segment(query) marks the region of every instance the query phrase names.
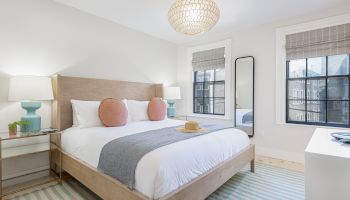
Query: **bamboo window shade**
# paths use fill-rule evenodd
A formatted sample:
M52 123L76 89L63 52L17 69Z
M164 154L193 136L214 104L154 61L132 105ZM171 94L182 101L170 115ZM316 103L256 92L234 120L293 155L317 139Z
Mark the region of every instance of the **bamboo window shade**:
M305 58L320 57L333 55L348 54L350 53L350 23L345 24L314 30L292 34L286 36L286 56L287 60L303 59Z
M192 63L193 71L200 71L216 69L225 68L225 49L223 46L222 48L218 48L209 50L202 51L193 53L192 58Z

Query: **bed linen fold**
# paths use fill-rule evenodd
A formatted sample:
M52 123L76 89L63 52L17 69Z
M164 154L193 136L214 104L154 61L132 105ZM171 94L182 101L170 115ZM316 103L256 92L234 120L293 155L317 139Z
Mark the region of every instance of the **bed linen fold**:
M134 189L135 185L135 171L138 164L142 157L148 153L163 146L196 137L217 131L229 128L233 128L232 125L216 124L206 124L201 126L206 129L197 133L184 133L176 130L177 126L148 131L118 138L107 143L102 149L99 160L98 169L102 172L118 180L129 187L130 189Z

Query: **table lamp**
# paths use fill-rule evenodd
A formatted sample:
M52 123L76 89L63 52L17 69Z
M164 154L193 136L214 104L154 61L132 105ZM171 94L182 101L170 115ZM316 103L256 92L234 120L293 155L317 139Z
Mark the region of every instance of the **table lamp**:
M180 99L181 99L180 88L181 87L165 87L163 93L164 91L164 99L168 101L169 107L167 109L167 113L168 117L175 117L176 113L175 108L175 100Z
M21 132L39 132L41 129L41 119L40 115L36 114L36 110L42 106L40 101L47 100L53 100L53 95L51 79L49 77L33 76L20 76L16 77L12 77L10 80L8 101L21 101L21 105L23 109L27 111L26 115L21 118L21 121L26 121L30 123L21 126Z

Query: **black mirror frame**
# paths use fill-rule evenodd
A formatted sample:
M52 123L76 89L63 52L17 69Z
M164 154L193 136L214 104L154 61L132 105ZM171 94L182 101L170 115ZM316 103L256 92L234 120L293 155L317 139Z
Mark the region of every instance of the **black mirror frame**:
M237 72L236 74L237 68L237 61L240 59L248 58L252 58L253 62L253 122L252 131L252 135L247 135L251 138L254 137L255 133L255 98L255 63L255 58L252 56L245 56L243 57L239 57L235 59L235 63L234 78L235 78L234 83L234 89L235 87L234 94L234 100L235 98L234 105L234 126L236 127L236 92L237 87L236 89L237 82L236 84L237 76Z

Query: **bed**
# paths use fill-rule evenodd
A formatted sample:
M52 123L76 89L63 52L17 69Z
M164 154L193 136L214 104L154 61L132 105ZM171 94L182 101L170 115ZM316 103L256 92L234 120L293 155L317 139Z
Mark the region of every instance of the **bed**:
M128 200L153 199L203 199L207 197L247 164L251 163L251 170L254 171L254 145L250 144L249 140L246 134L239 130L231 128L218 131L161 147L147 154L139 161L135 173L135 189L131 190L117 180L101 172L96 168L102 147L108 142L116 138L141 132L147 130L153 130L168 127L184 125L185 121L168 119L156 122L146 121L132 122L122 127L108 128L102 127L80 128L72 127L72 109L70 103L70 99L93 100L101 100L108 97L142 100L148 100L152 97L162 97L162 85L156 84L139 83L59 76L53 77L55 96L53 104L53 125L63 132L50 139L59 144L60 148L53 156L51 167L55 170L60 167L98 195L104 199L124 199Z

